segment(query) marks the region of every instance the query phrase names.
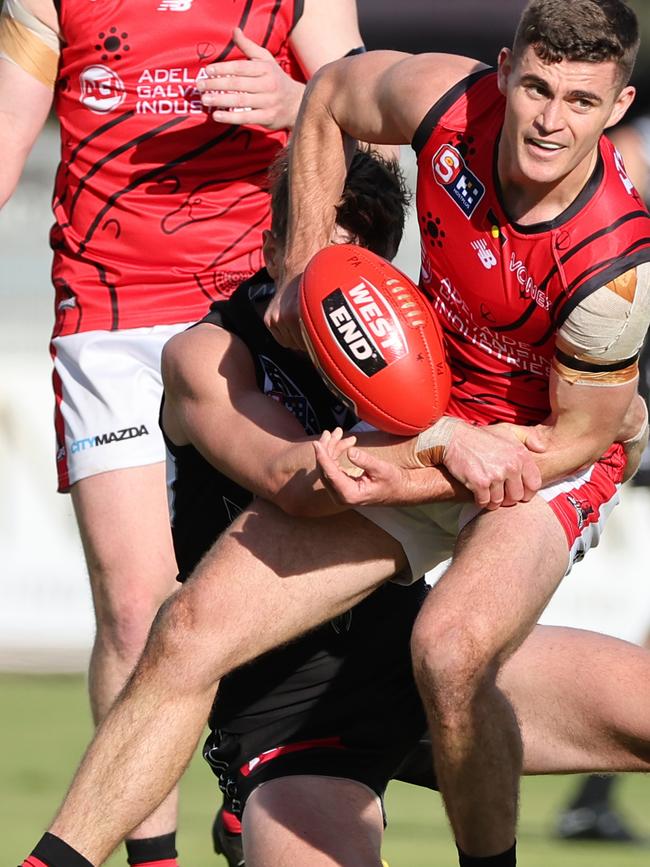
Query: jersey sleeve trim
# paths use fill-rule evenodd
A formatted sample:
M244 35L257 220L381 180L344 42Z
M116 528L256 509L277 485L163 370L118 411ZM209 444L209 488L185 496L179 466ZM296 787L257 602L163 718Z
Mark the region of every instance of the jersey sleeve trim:
M411 145L417 156L426 144L433 130L445 113L479 80L487 75L494 75L494 68L486 68L473 73L458 82L437 100L435 104L430 108L414 133Z
M640 354L638 352L634 356L615 362L601 364L580 359L563 352L560 348L556 348L555 352L555 356L558 362L569 369L581 372L594 373L616 372L624 369L636 363Z
M293 14L293 18L289 32L293 31L293 30L299 21L302 17L304 12L304 0L295 0Z
M555 327L560 328L573 310L579 304L594 291L619 277L627 271L642 264L650 262L650 237L645 237L635 242L631 248L624 252L622 256L608 263L599 262L574 280L574 285L579 285L578 289L571 293L571 287L569 287L569 296L565 303L557 309L555 316ZM590 272L593 276L587 277Z

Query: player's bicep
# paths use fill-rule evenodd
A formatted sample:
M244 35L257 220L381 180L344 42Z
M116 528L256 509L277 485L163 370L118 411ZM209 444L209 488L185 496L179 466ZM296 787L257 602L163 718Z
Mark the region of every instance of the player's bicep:
M192 444L209 463L254 493L268 495L271 481L267 471L274 458L285 449L292 438L304 436L304 432L294 417L283 407L260 391L250 351L241 340L223 329L205 324L170 341L163 356L163 374L165 386L167 416L171 426L181 433L183 440Z
M355 139L382 144L410 144L416 130L433 104L456 83L484 65L471 59L454 55L432 54L414 56L394 51L372 51L330 64L315 76L313 90L322 89L324 103L338 125Z
M306 76L310 77L323 65L343 57L364 45L359 31L356 4L353 0L328 0L327 4L319 0L305 0L302 14L291 34L290 40L292 48Z

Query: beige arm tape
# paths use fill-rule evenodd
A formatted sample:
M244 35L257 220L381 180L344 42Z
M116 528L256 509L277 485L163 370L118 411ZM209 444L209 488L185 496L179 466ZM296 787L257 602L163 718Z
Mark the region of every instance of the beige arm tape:
M433 425L418 435L416 446L416 457L421 464L426 467L439 465L443 463L445 451L450 442L454 429L460 420L452 417L444 416Z
M0 21L0 57L15 64L42 83L53 90L57 76L60 47L58 34L26 8L21 0L4 0Z
M631 380L637 375L638 366L635 360L625 367L614 370L605 370L607 366L629 359L635 359L641 349L650 321L650 263L644 263L626 272L591 294L574 309L558 331L556 346L563 354L591 366L593 370L578 370L556 358L552 365L562 378L572 383L599 385L617 385Z

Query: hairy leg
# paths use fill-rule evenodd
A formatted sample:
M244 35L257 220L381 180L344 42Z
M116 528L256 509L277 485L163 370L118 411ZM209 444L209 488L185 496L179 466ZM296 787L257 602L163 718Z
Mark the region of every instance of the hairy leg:
M145 644L153 618L161 604L178 586L175 581L176 567L170 528L165 483L165 464L157 464L112 471L82 479L73 486L71 491L89 573L96 619L96 632L89 669L89 693L95 725L103 719L134 668ZM145 838L166 834L177 828L177 796L175 790L158 809L129 836Z
M503 667L498 683L512 703L520 725L524 744L524 773L537 774L600 771L650 771L650 694L645 687L650 681L650 652L621 640L583 630L539 625Z
M480 514L460 535L451 567L429 594L414 627L412 642L415 675L427 714L432 736L435 769L445 804L459 847L470 856L490 856L511 848L515 837L519 780L522 770L522 746L520 730L510 702L497 683L498 670L531 630L563 574L567 564L567 543L563 530L546 502L536 497L531 502Z
M361 516L349 513L321 519L291 519L270 504L259 501L239 517L198 566L193 576L163 607L156 618L145 651L128 684L99 729L75 777L65 801L50 830L95 863L101 863L123 837L163 800L184 770L205 724L218 680L235 667L347 610L406 564L403 551L397 542Z
M371 790L352 780L327 777L291 776L275 780L258 787L248 800L244 813L242 830L246 867L294 867L299 864L314 867L369 867L381 865L380 851L383 834L383 817L379 799Z

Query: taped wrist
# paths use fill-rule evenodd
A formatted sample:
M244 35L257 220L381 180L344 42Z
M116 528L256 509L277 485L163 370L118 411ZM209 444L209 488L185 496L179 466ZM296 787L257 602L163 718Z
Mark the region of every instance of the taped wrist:
M455 428L460 419L444 416L433 425L418 435L416 446L416 457L423 467L439 465L443 463L446 449L450 442Z

